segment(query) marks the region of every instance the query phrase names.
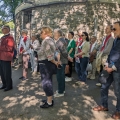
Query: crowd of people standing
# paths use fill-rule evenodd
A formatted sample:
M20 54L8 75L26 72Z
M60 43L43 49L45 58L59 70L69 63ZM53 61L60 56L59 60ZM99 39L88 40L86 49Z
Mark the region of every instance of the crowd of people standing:
M83 85L87 84L86 80L89 79L93 80L96 79L96 71L100 74L105 71L109 74L105 83L100 82L95 85L102 87L101 88L101 104L92 109L95 111L108 111L108 92L109 88L113 81L115 82L115 94L117 98L116 112L111 116L115 119L120 119L120 50L119 46L120 42L120 21L114 23L114 25L107 25L105 29L106 35L100 43L98 43L97 36L93 35L89 37L89 33L79 30L78 31L78 35L79 37L77 41L73 39L75 35L73 31L68 32L68 37L67 39L61 29L55 29L54 31L49 27L42 27L39 36L42 40L41 44L38 39L36 34L32 34L31 39L28 35L28 31L24 28L21 32L21 36L19 42L17 51L19 56L18 61L20 64L22 61L23 69L23 75L18 79L24 80L28 80L28 74L29 60L31 64L32 74L33 76L37 76L37 74L40 74L42 82L42 86L47 98L46 100L42 100L43 105L40 105L40 108L48 108L54 105L53 95L55 97L61 97L65 95L65 81L67 82L72 81L72 72L74 67L77 74L78 78L76 83ZM10 27L6 25L2 27L2 31L4 35L0 40L0 69L2 84L3 84L0 89L4 89L4 91L8 91L13 88L12 84L11 71L11 63L13 58L15 46L15 42L13 38L10 34ZM54 95L53 89L52 77L55 73L58 85L58 90L56 90ZM91 64L92 70L88 70ZM112 31L115 34L112 37Z

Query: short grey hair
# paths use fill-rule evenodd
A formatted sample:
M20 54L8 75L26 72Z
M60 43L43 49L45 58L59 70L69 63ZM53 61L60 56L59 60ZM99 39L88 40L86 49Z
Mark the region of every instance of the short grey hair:
M93 38L97 39L97 36L93 35L90 37Z
M33 33L32 34L31 36L37 38L37 34Z
M61 29L55 29L54 32L58 32L60 36L63 36L63 33Z
M23 33L28 34L28 30L26 29L24 29L20 32Z

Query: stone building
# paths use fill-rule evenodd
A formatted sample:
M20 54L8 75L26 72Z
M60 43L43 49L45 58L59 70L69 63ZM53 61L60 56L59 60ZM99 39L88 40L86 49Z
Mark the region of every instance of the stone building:
M104 28L107 23L112 23L115 21L120 20L120 0L26 0L26 2L21 3L16 9L15 13L16 15L16 38L18 41L18 37L19 39L21 29L27 28L31 36L32 32L38 32L38 29L43 26L49 26L54 29L56 28L60 28L66 33L70 30L76 31L78 29L82 29L83 31L87 31L90 35L92 34L96 34L100 40L102 35L103 37L104 32Z

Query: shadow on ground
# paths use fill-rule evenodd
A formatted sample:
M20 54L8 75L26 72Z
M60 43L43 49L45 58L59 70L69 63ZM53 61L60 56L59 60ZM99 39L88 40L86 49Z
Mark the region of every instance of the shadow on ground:
M0 120L112 120L111 115L115 109L116 99L114 95L113 88L111 87L109 94L109 112L95 112L91 109L96 105L97 102L99 105L100 99L100 88L96 86L95 85L97 81L95 80L88 80L86 85L85 86L79 85L75 83L75 78L76 80L77 76L75 73L73 74L74 80L66 83L66 92L64 97L56 98L54 98L55 104L53 108L45 109L40 109L39 107L41 99L45 99L45 95L42 89L40 77L36 78L32 78L29 73L29 80L25 81L21 81L17 78L21 77L21 68L17 70L17 71L13 69L13 77L14 89L10 91L6 92L0 91ZM58 90L57 89L57 85L56 76L53 77L53 81L54 91Z

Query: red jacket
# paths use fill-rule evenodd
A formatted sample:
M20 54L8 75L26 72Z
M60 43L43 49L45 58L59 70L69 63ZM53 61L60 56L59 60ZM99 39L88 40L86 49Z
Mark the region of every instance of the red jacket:
M9 34L4 36L3 36L0 41L0 60L7 61L12 61L14 52L14 38Z

